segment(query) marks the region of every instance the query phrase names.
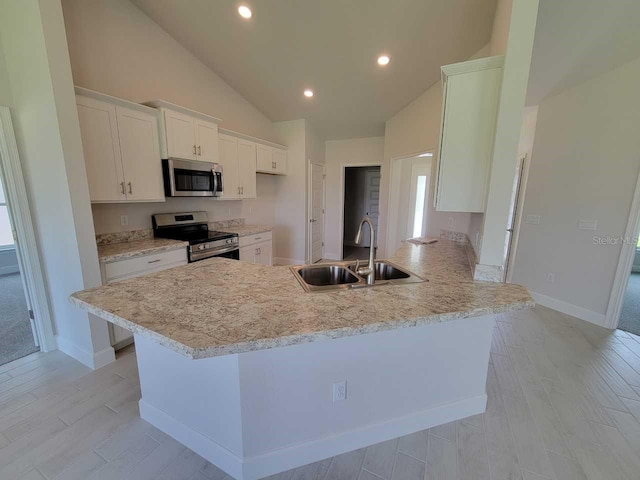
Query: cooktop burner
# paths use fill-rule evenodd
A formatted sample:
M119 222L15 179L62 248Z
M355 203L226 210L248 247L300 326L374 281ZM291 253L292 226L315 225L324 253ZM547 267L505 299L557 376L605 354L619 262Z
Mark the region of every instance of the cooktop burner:
M164 237L166 238L170 238L178 240L187 241L191 244L205 243L206 242L237 237L238 235L234 233L222 232L201 229L193 231L178 231L177 229L170 232L163 232L163 235L171 235L171 237Z

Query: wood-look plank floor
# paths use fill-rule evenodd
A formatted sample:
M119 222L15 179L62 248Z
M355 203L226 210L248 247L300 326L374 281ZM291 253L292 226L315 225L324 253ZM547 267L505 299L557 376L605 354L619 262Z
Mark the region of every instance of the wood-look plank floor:
M495 331L487 382L488 404L486 413L335 457L271 477L275 480L633 480L640 478L640 337L620 331L611 332L542 307L533 310L500 316ZM94 372L59 352L37 353L0 367L0 479L58 480L81 479L154 479L231 480L223 472L139 418L137 404L140 394L134 349L122 352L115 363Z

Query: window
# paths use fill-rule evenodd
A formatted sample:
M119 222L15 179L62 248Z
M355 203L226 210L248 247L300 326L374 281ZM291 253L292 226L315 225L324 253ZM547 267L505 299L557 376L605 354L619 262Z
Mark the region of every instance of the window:
M414 210L413 237L418 237L423 235L422 229L423 231L424 208L425 204L426 184L427 177L423 175L418 175L417 180L415 202Z
M14 243L11 225L9 219L8 209L1 181L0 182L0 249L11 247L15 244Z

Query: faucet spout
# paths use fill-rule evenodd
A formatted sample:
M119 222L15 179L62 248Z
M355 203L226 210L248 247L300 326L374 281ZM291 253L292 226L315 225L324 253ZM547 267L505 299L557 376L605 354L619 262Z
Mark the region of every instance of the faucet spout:
M375 283L375 230L373 222L369 216L365 216L362 220L360 224L354 241L358 246L361 242L362 238L363 224L368 224L370 231L370 243L369 262L367 267L357 268L357 274L367 277L367 284L372 285Z

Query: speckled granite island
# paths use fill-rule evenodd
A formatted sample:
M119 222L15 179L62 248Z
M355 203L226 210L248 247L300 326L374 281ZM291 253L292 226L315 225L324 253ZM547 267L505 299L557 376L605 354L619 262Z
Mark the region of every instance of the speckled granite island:
M496 314L530 308L535 304L524 287L512 285L473 281L464 245L446 240L430 245L404 245L390 260L429 281L422 283L377 287L322 293L306 293L287 267L268 267L221 259L211 259L73 294L70 300L85 310L134 332L142 391L140 409L142 417L239 480L259 478L345 452L483 412L486 406L485 381ZM346 398L341 397L344 381Z

